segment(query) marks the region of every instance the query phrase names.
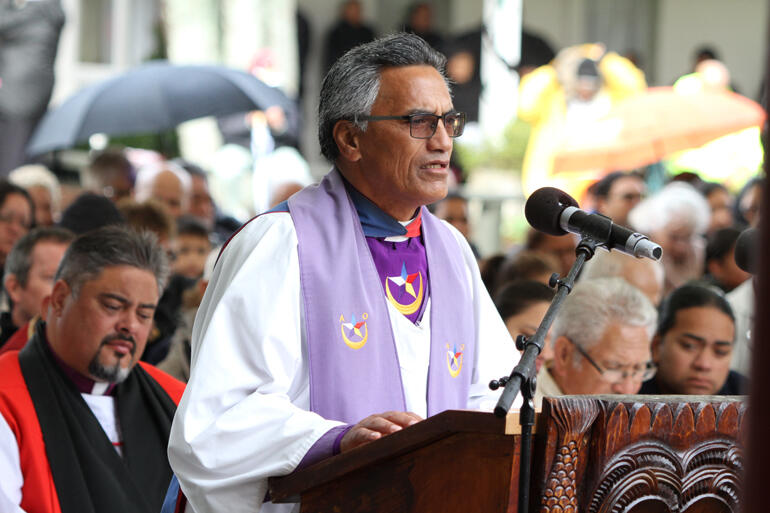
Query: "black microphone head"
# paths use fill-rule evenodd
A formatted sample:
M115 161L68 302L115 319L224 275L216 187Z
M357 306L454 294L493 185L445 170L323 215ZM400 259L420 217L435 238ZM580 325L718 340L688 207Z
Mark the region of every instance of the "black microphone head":
M525 206L525 215L528 222L532 227L539 231L553 235L563 235L567 233L560 225L560 217L564 209L570 206L578 207L577 201L565 192L556 188L548 187L544 187L533 192L527 200Z
M759 242L756 228L750 228L743 231L739 236L736 241L734 256L737 265L743 270L752 274L756 274L757 270L757 260L758 246Z

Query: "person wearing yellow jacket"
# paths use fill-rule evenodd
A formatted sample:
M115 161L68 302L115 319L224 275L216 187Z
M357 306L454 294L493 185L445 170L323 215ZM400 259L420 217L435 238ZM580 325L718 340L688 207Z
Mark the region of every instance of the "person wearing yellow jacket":
M545 186L557 187L579 198L583 195L588 186L610 170L603 169L554 173L553 168L553 157L566 136L608 113L611 106L618 101L642 92L646 89L644 74L627 59L605 49L602 44L583 44L562 49L550 64L540 67L523 77L520 84L518 114L521 119L531 124L532 129L522 168L522 184L525 194L529 194L538 188Z

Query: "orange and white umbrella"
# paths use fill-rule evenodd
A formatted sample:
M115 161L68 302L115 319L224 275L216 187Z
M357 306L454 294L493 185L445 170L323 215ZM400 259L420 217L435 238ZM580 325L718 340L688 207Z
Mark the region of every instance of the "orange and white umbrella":
M719 137L747 128L762 125L765 119L765 111L759 104L738 94L727 91L706 90L687 93L677 92L671 87L649 88L645 93L626 99L613 106L608 114L575 132L566 135L554 158L554 172L564 172L594 169L607 170L633 169L653 163L681 150L698 147Z

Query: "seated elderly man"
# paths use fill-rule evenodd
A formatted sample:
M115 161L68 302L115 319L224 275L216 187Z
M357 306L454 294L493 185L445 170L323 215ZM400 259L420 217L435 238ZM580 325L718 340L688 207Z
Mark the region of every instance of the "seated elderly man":
M45 166L38 164L32 164L23 166L12 171L9 175L9 181L27 190L35 206L35 225L40 226L51 226L60 219L61 186L56 176Z
M44 298L51 294L54 276L65 251L74 236L69 230L57 227L35 228L16 242L7 258L3 280L5 290L10 301L10 311L0 314L0 354L8 349L6 344L20 328L28 329L27 323L40 315ZM27 340L29 336L23 336L23 341Z
M602 250L596 253L585 265L580 275L580 281L590 280L601 278L618 277L622 278L638 289L655 305L659 304L663 296L664 276L664 269L661 263L650 259L642 258L635 258L618 251L609 252Z
M686 285L677 289L665 299L661 306L658 328L652 343L653 359L658 367L656 376L642 385L641 393L648 394L736 395L747 393L748 380L742 375L730 369L735 333L734 316L729 304L721 294L710 288L698 285Z
M142 203L149 199L155 200L165 205L169 212L175 220L189 211L192 191L192 180L188 171L174 162L151 163L141 168L137 173L134 194L134 198L137 202Z
M538 388L535 399L536 407L541 406L543 396L586 394L634 394L638 391L643 381L654 373L654 366L651 360L650 340L654 332L657 315L653 306L643 293L620 278L608 278L580 282L568 296L552 328L551 335L554 356L550 366L543 367L537 377Z
M690 185L683 182L672 182L654 195L642 201L629 214L630 225L636 230L647 235L661 246L663 250L662 262L665 270L664 295L670 293L675 288L691 280L702 277L705 252L705 241L703 237L710 223L710 208L705 198Z
M183 384L149 365L137 364L152 326L153 313L167 274L165 256L151 236L113 227L93 231L74 240L62 259L48 304L46 323L38 323L33 337L22 351L11 351L0 356L0 511L11 513L56 512L97 512L154 513L159 511L171 473L165 452L175 404L182 395Z

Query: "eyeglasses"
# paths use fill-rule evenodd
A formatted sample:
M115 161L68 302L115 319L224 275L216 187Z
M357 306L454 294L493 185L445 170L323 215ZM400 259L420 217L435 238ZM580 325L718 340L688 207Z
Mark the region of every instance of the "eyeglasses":
M24 216L20 216L13 213L0 213L0 223L10 224L15 223L23 229L28 230L32 228L32 223L25 218Z
M577 350L602 376L605 381L609 383L619 383L629 378L635 381L646 381L652 378L656 374L657 366L651 361L646 362L643 367L636 366L631 369L624 368L612 369L604 369L579 345L570 339L565 337Z
M445 129L450 137L455 138L461 136L464 130L466 118L466 114L462 112L450 112L440 116L433 114L423 113L398 116L380 116L358 115L354 116L354 122L367 121L398 120L408 121L410 126L410 136L419 139L429 139L435 134L439 120L443 120Z

